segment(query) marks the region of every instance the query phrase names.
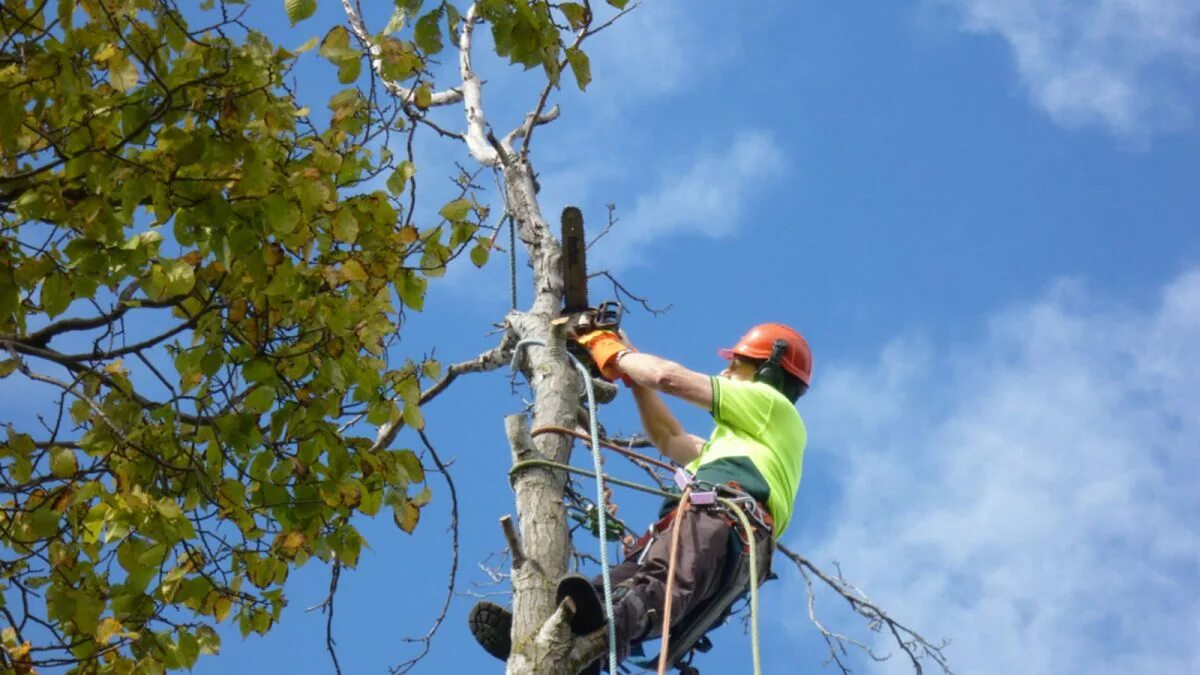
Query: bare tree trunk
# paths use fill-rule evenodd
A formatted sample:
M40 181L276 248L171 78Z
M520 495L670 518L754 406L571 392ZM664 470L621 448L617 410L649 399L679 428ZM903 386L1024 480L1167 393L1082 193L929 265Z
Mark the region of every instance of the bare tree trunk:
M567 571L570 542L563 499L565 476L558 472L538 468L522 471L513 477L520 534L520 554L515 550L512 577L514 622L512 632L514 648L507 673L564 673L571 644L569 631L550 630L538 635L555 610L555 588L558 579ZM532 387L534 399L533 428L548 426L574 427L581 393L580 381L567 357L561 331L555 331L550 322L559 316L563 290L559 242L552 237L537 202L530 164L509 154L503 158L507 208L519 226L520 237L528 249L534 271L535 295L530 312L509 316L509 327L524 341L542 341L546 346L528 346L519 359ZM551 433L531 439L526 417L519 415L505 419L514 462L536 458L565 463L569 460L570 441Z

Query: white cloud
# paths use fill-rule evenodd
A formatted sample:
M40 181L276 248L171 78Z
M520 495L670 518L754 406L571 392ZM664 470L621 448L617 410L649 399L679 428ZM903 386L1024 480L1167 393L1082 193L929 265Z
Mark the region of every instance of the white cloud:
M736 136L727 148L695 157L674 166L653 192L638 197L631 212L621 215L619 224L596 244L593 255L598 262L595 268L617 269L640 262L649 252L649 247L660 240L685 234L699 234L713 239L733 235L744 225L741 218L741 203L755 194L754 188L767 183L784 168L784 158L771 135L760 131L749 131Z
M687 0L657 0L640 4L636 9L620 19L611 29L601 32L590 40L586 48L590 58L593 81L587 96L589 107L600 106L604 114L620 114L621 110L637 102L682 90L724 61L736 55L738 47L735 38L718 43L705 37L703 23L696 14L703 10Z
M957 9L966 30L983 34L995 33L1007 41L1014 54L1019 74L1035 103L1060 124L1068 127L1103 126L1119 136L1138 136L1154 130L1175 128L1186 120L1200 65L1200 4L1192 0L934 0Z
M843 464L843 502L833 509L836 524L811 557L816 561L840 560L846 575L887 608L931 638L949 637L951 666L962 673L1200 673L1200 597L1196 591L1200 578L1200 357L1200 269L1165 285L1154 307L1133 309L1103 303L1078 282L1060 282L1044 298L994 316L981 343L939 353L922 341L895 341L870 365L833 365L820 375L806 409L813 452L835 453ZM901 656L880 669L898 673L910 669ZM789 593L804 594L802 585L792 581Z

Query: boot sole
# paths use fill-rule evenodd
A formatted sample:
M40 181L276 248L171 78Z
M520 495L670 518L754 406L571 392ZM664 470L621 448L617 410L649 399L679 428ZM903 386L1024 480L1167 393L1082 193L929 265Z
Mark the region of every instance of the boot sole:
M471 634L480 645L491 655L503 661L507 661L511 652L511 638L512 616L511 612L505 608L489 601L481 601L471 608L468 617L468 623Z

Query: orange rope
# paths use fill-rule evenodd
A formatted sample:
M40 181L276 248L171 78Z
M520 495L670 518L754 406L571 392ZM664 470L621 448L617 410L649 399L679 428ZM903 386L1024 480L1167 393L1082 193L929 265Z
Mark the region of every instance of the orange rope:
M619 453L633 460L647 463L672 472L675 470L675 466L669 463L654 459L645 455L624 448L603 439L598 442L604 447ZM555 426L545 426L532 430L531 437L535 437L544 433L552 432L572 436L584 440L591 440L589 435L581 431Z
M677 558L680 527L680 523L690 503L691 488L687 487L682 494L679 507L672 525L672 530L667 579L665 594L661 635L661 649L658 666L658 675L666 675L670 636L672 593L674 582L674 574Z

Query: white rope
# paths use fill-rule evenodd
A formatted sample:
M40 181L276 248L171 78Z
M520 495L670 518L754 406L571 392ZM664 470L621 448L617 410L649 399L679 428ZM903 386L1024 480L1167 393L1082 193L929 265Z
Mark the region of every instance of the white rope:
M605 615L607 626L609 654L609 671L614 673L617 667L615 629L612 595L612 586L608 558L607 535L607 512L599 440L598 419L593 380L589 371L576 357L568 352L568 355L585 382L589 411L592 458L597 478L596 483L599 527L601 575L604 595ZM543 340L522 340L515 345L511 368L517 370L519 357L525 346L546 346Z

